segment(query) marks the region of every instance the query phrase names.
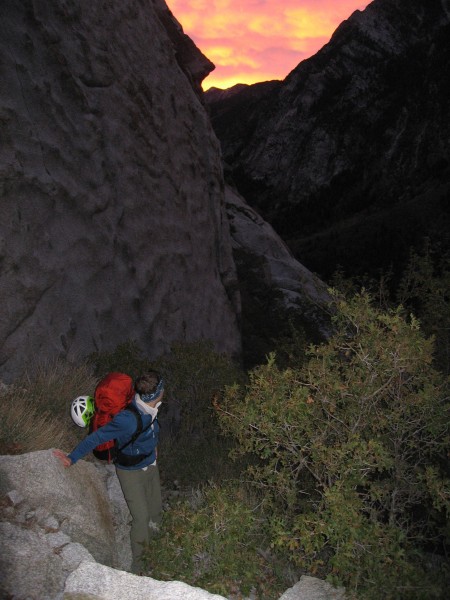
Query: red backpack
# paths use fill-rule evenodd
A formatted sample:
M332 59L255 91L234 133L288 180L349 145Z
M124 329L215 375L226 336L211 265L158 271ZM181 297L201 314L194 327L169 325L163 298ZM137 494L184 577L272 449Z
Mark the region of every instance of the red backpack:
M132 401L134 394L134 387L132 378L128 375L117 372L112 372L105 376L97 385L94 396L95 410L91 423L91 432L95 431L112 420L115 415L126 407ZM113 457L111 451L114 447L114 439L96 447L93 451L94 456L102 460L111 461Z

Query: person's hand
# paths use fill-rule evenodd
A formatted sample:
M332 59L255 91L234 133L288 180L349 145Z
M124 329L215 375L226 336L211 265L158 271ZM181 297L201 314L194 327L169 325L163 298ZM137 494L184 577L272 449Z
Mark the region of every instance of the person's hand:
M63 451L56 449L54 450L53 451L53 455L58 458L65 468L71 467L72 461Z

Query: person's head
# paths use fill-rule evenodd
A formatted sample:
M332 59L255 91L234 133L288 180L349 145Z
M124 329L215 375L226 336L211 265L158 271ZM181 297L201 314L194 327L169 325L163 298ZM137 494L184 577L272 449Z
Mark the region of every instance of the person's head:
M140 396L142 401L154 405L161 401L164 391L164 383L162 377L155 371L149 371L139 376L135 381L135 390Z

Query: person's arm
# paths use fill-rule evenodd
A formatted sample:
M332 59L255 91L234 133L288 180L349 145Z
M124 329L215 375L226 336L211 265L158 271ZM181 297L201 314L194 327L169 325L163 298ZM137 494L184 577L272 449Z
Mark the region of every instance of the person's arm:
M53 453L56 458L58 458L65 468L67 468L76 462L99 445L117 438L117 437L129 434L131 438L136 428L136 418L128 411L123 411L115 416L112 421L90 434L84 439L73 449L71 453L67 455L60 450L54 450Z

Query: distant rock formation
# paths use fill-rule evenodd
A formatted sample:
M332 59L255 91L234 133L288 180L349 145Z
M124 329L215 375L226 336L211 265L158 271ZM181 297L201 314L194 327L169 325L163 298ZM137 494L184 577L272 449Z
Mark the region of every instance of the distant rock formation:
M226 208L231 230L233 252L239 280L242 305L243 351L244 362L248 367L265 362L267 354L274 349L272 340L280 336L278 317L280 312L287 314L291 311L295 314L296 324L308 332L311 340L319 341L327 337L331 331L330 308L331 299L325 284L295 259L285 243L280 238L269 224L256 213L235 190L227 185L225 193Z
M177 581L159 581L125 572L130 567L131 555L129 539L129 514L113 467L98 462L90 463L83 460L65 470L50 450L14 456L0 456L0 593L0 597L18 600L154 600L224 600L223 597ZM285 593L279 600L344 600L344 591L333 587L327 583L310 577L302 577L299 583Z
M233 354L240 354L240 302L227 218L224 209L224 187L219 145L198 94L199 82L213 67L183 32L162 0L109 3L68 0L5 1L0 4L1 54L0 118L2 133L0 162L1 188L0 249L0 376L8 381L36 357L61 356L73 360L92 351L110 349L128 339L136 340L151 358L167 350L173 340L211 339L218 350Z
M325 278L341 263L352 273L398 265L407 257L410 246L418 246L426 235L450 249L450 105L448 101L450 93L450 0L374 0L363 12L357 11L337 29L329 43L311 58L300 63L283 82L271 88L261 84L243 89L229 97L207 96L213 124L221 143L229 178L249 203L268 221L288 244L297 259Z
M258 126L258 122L266 99L270 104L275 93L281 86L283 82L275 80L251 85L238 84L230 88L224 90L216 88L210 88L205 94L205 103L208 108L215 131L222 145L225 162L225 168L230 167L235 168L235 161L245 149L246 145L251 143L253 133Z

